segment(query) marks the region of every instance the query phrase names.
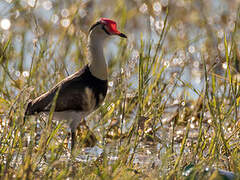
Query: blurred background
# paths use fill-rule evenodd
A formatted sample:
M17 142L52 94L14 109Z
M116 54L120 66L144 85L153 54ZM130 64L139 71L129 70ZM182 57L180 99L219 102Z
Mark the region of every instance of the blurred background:
M48 120L43 117L31 118L23 129L19 125L22 121L25 107L28 100L41 94L63 79L88 63L86 58L88 29L101 17L106 17L116 21L119 30L128 36L128 40L123 40L117 37L112 37L106 44L104 49L109 68L109 87L107 97L103 105L99 110L88 117L88 125L93 132L90 136L91 140L87 139L80 140L88 146L95 147L88 149L80 149L78 162L98 161L107 152L106 165L101 167L107 175L113 168L106 169L114 164L125 173L130 173L125 168L130 164L145 167L145 172L151 177L158 177L159 174L171 177L171 172L176 169L177 175L181 175L185 165L193 162L199 165L197 171L202 171L207 167L213 167L225 169L237 172L240 168L239 155L239 97L240 93L238 85L240 68L240 39L239 24L240 0L97 0L0 0L0 115L1 119L0 126L2 144L5 160L15 151L37 157L32 163L39 171L42 177L49 177L48 170L44 169L42 164L38 162L40 149L44 149L45 154L51 155L52 159L46 156L46 163L48 167L55 166L50 163L65 155L66 148L62 148L67 130L57 125L45 132L46 124L38 125ZM37 135L41 138L40 142L49 142L45 136L51 133L57 133L51 136L54 142L46 147L41 144L35 147L35 151L25 151L22 147L18 149L18 142L27 145L34 141ZM99 167L82 164L81 168L90 167L85 173L91 177L92 173L96 175ZM64 172L68 178L68 172L75 173L81 172L70 169ZM21 139L17 136L20 132L24 134ZM61 161L61 165L65 167L65 161ZM79 136L83 136L84 132L80 132ZM12 156L16 159L21 158L17 156ZM8 169L10 165L5 163Z
M44 51L44 59L48 62L46 69L49 69L54 59L58 61L58 68L66 67L65 71L59 71L59 73L73 73L80 66L85 63L83 58L86 51L86 39L90 25L101 17L107 17L114 20L118 23L118 27L128 35L128 43L127 48L132 57L126 60L133 66L139 54L140 42L142 38L147 44L154 44L151 49L155 49L164 26L164 21L168 13L167 23L169 27L167 34L164 38L163 46L161 49L162 62L169 68L170 75L182 68L188 66L184 71L184 80L191 81L194 87L201 90L202 86L202 63L201 58L205 58L206 64L210 66L216 62L216 72L221 73L223 68L226 70L224 36L228 42L233 40L234 48L239 49L240 44L239 37L239 32L234 32L239 0L214 0L210 1L206 0L202 1L178 0L174 1L162 0L156 1L152 0L148 1L138 0L119 1L103 0L61 1L40 0L2 0L0 3L0 30L1 41L5 42L11 39L12 45L12 52L9 58L9 72L15 79L22 75L28 77L34 53L35 57L42 51ZM117 54L118 49L117 38L106 45L105 51L108 62ZM41 49L44 43L48 45L45 50ZM239 67L234 67L237 73ZM39 82L43 78L39 75ZM239 57L238 50L236 52L238 59ZM129 67L123 69L128 71Z

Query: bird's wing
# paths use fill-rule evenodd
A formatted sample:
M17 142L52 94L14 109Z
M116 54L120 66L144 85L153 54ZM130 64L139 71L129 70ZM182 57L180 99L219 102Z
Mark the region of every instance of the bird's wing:
M92 96L94 95L90 88L89 87L88 89L86 76L83 75L86 73L86 66L85 68L66 78L60 82L54 87L49 91L40 96L28 103L27 109L26 110L25 115L30 115L41 112L49 111L51 107L52 103L57 91L59 91L57 98L56 103L55 111L62 111L70 109L72 110L76 110L81 111L86 110L90 107L87 107L89 103L93 104L92 100ZM89 98L88 100L86 99Z

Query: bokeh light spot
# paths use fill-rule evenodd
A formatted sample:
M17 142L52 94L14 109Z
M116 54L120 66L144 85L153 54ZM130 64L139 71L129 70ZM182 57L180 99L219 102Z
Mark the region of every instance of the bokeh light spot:
M84 18L87 14L85 10L84 9L80 9L78 12L79 16L82 18Z
M227 63L226 62L222 64L222 68L225 69L227 69Z
M190 47L189 45L188 51L193 54L195 52L195 48L192 44Z
M29 72L27 71L23 71L22 73L23 77L29 77Z
M66 17L65 18L69 16L70 14L68 9L62 9L61 13L62 17Z
M11 0L4 0L8 3L11 3L13 1Z
M57 23L59 19L58 15L54 14L53 16L52 14L51 20L55 25Z
M50 1L44 1L42 4L43 8L47 10L50 10L52 7L52 2Z
M161 12L162 8L161 4L159 3L161 2L155 2L153 5L153 10L158 14Z
M11 23L9 19L5 18L1 20L1 28L5 30L7 30L11 27Z
M148 9L147 5L144 3L140 6L139 11L142 13L146 13Z
M36 0L28 0L27 3L29 6L34 7L36 3Z
M70 25L70 20L68 19L62 19L60 23L61 23L62 26L66 28L67 27Z

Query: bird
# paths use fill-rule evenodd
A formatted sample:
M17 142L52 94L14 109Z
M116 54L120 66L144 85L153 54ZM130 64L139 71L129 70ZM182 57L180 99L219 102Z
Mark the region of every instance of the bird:
M66 120L70 128L71 132L71 151L75 145L76 132L75 134L77 128L86 116L87 116L98 108L103 102L107 93L108 85L108 75L107 64L104 55L103 48L104 42L108 37L113 36L118 36L122 38L128 38L125 34L118 31L116 21L106 18L100 18L97 22L92 25L89 30L87 43L87 58L88 64L78 71L62 80L53 87L48 91L36 98L31 100L27 103L27 107L25 111L24 118L24 124L26 117L33 115L38 115L39 113L43 113L48 114L53 104L55 103L55 107L53 115L53 118L57 120Z

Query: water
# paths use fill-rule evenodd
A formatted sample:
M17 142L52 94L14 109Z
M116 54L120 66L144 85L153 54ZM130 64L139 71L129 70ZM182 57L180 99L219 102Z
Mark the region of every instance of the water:
M231 40L236 16L237 1L222 1L215 0L210 2L206 1L203 5L207 8L200 9L202 5L200 1L193 4L189 4L190 1L182 1L178 0L173 2L168 21L170 28L163 46L164 54L161 60L161 64L166 65L165 83L169 83L168 80L177 76L184 67L183 75L179 78L184 82L190 83L199 93L204 89L203 68L203 64L202 59L206 60L208 68L215 60L219 65L217 71L223 75L227 67L224 58L225 49L224 44L224 35L226 35L228 41ZM39 55L40 47L47 40L52 46L47 49L43 60L49 58L48 52L56 48L56 51L47 67L50 73L54 74L54 58L59 60L64 54L61 49L65 42L64 40L58 42L65 28L69 27L70 16L74 8L67 2L57 4L59 8L54 8L56 2L50 1L38 1L36 8L31 9L35 1L19 1L21 6L27 10L21 11L16 8L12 0L5 0L0 2L0 14L1 42L6 42L9 37L12 36L13 47L16 54L9 63L9 71L15 80L22 78L25 83L28 76L34 49ZM199 121L195 120L190 117L186 120L180 123L179 127L173 131L173 115L178 109L182 99L191 100L195 100L199 97L197 93L179 83L177 88L170 100L165 97L164 100L168 101L166 110L161 118L161 123L155 125L159 128L156 134L159 141L154 142L145 141L139 144L134 154L133 163L142 166L162 165L159 157L171 147L171 140L174 136L174 151L178 156L180 149L182 140L185 134L187 121L191 121L188 141L185 151L190 151L192 143L197 143L199 132ZM138 65L140 44L141 37L146 44L151 43L155 46L158 41L163 25L163 21L166 15L166 0L152 3L153 12L149 12L151 8L144 2L136 0L134 1L128 1L127 12L131 10L132 14L136 10L138 14L132 15L127 19L126 26L121 28L120 18L116 18L119 22L119 27L128 35L127 46L131 53L130 57L126 61L126 66L122 66L120 70L116 64L116 70L110 77L113 83L119 72L124 72L128 73L126 83L132 84L127 93L130 94L138 88L138 75L134 71ZM112 164L118 160L120 152L118 151L119 143L118 138L114 144L113 142L104 144L104 150L102 147L103 143L99 142L93 148L83 148L79 150L76 160L80 162L91 162L101 157L105 153ZM86 42L86 37L89 26L93 21L95 15L90 1L86 0L80 2L90 7L81 6L69 33L75 32L79 36L84 36L83 40L79 43L81 48ZM58 61L58 65L65 61L67 70L71 75L82 62L82 61L77 62L71 59L77 49L77 45L71 43L71 47L65 59ZM106 58L109 64L119 51L118 38L114 38L106 44L105 51ZM212 126L213 120L210 114L205 114L205 118L203 124L203 129L206 130L205 138L210 138L214 132ZM113 14L113 9L100 1L96 1L96 5L101 13L106 17L119 17ZM131 120L127 122L124 120L123 133L127 132L132 125L136 112L131 113ZM25 42L23 72L19 70L21 47ZM13 97L19 95L19 89L12 87L11 82L7 82L5 87L10 87ZM226 124L223 131L228 138L234 130ZM94 133L99 134L101 142L103 135L93 126L97 123L93 120L90 124L90 129L94 129ZM1 133L6 126L7 121L4 115L0 127ZM47 82L49 87L54 83L57 78ZM240 44L236 35L236 44L239 50ZM213 31L211 35L212 39L208 38L209 29ZM218 90L220 96L223 92L221 86ZM108 124L104 124L99 129L107 128ZM184 114L181 107L179 117ZM131 148L129 158L130 158L133 152ZM167 87L170 89L174 86L170 85ZM208 41L214 45L209 46ZM145 54L149 50L146 47ZM116 3L114 1L108 2L109 3ZM229 144L238 142L232 141ZM206 22L206 26L201 25ZM70 41L75 42L74 38ZM118 61L123 60L119 57ZM28 144L30 140L28 135ZM154 51L150 54L153 56ZM111 88L115 88L113 84Z

